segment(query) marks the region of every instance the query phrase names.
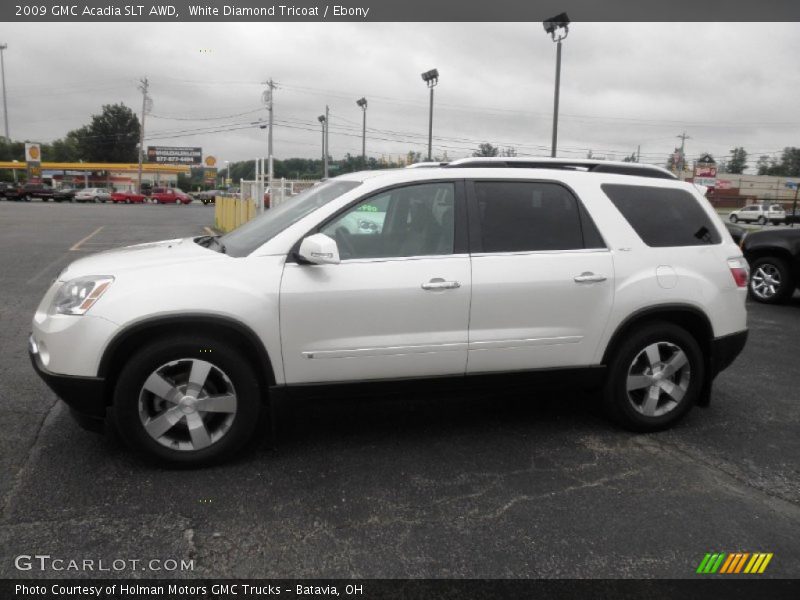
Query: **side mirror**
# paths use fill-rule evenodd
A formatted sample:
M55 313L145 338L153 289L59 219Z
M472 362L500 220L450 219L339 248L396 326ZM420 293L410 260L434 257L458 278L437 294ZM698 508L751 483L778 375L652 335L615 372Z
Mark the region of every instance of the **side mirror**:
M298 252L299 257L304 261L314 264L340 264L340 258L337 244L335 240L326 235L321 233L317 233L303 239Z

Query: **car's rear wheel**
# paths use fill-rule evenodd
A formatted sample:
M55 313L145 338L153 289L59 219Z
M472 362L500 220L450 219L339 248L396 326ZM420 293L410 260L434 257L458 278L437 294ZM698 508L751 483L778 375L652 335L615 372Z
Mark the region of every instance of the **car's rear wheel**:
M182 466L196 466L218 462L231 457L251 438L259 421L261 404L258 380L245 357L234 347L214 339L196 336L163 338L138 351L123 368L115 386L113 412L114 425L127 443L150 459Z
M698 342L690 333L681 327L667 322L655 322L637 330L621 343L608 365L609 373L604 393L604 406L609 417L623 427L632 431L645 432L661 430L672 426L686 414L696 402L702 388L705 375L704 363Z
M762 257L753 261L749 285L749 290L751 298L761 303L776 304L787 301L793 294L796 283L793 278L788 264L780 257Z

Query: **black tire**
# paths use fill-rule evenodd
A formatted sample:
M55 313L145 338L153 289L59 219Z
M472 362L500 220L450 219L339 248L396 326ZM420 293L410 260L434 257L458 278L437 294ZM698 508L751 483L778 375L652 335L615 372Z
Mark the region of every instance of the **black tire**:
M757 224L764 226L767 222L766 218L762 215L756 220Z
M193 467L217 463L230 458L251 439L260 421L262 403L258 379L246 359L235 347L212 338L186 335L161 339L141 348L124 366L116 383L111 411L113 424L126 443L149 460L181 467ZM147 432L140 413L159 400L158 396L144 390L143 386L152 373L162 368L180 368L182 363L193 359L213 364L217 378L221 372L235 391L236 406L232 421L216 440L202 449L178 449L164 445L166 440L158 441ZM180 416L179 421L163 434L161 438L184 435L193 444L187 425ZM225 418L225 412L213 412L200 418ZM208 432L214 436L211 422L207 420ZM178 408L180 404L161 403L165 406ZM176 378L174 387L180 387ZM212 381L213 374L207 380Z
M733 214L731 214L729 218L730 221L735 224L736 223L737 223L739 219L738 219L737 215Z
M752 264L750 279L748 286L749 297L758 302L768 304L779 304L788 301L793 294L797 284L787 263L783 258L767 256L756 259Z
M775 226L777 226L781 224L781 221L779 220L773 220L772 223Z
M32 200L32 196L30 195L26 195L24 199L25 199L26 202L31 202Z
M700 347L696 339L683 328L668 322L653 322L631 332L616 349L608 365L608 377L604 391L603 402L606 413L616 423L626 429L637 432L651 432L669 428L683 418L697 401L705 379L705 367ZM659 375L661 366L671 366L670 359L679 358L679 352L685 357L686 363L668 376ZM653 385L628 390L629 376L635 379L653 381ZM652 364L645 349L654 347L662 362ZM646 410L649 393L654 393L655 400L651 411ZM671 394L662 389L660 385L672 385ZM672 394L681 394L677 401Z
M130 198L128 197L126 197L124 202L126 203L124 204L130 204L131 202Z

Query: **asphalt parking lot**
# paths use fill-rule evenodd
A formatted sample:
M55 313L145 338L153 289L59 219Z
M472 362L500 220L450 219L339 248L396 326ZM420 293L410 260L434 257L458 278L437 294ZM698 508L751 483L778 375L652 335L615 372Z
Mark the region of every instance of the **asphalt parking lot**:
M81 430L30 367L26 349L30 317L49 283L68 262L91 252L144 241L204 234L213 221L212 206L86 205L0 202L0 501L0 577L86 576L82 573L17 571L15 556L40 553L67 559L193 559L194 571L104 573L129 577L415 577L528 578L532 577L659 578L696 577L695 570L706 552L774 552L765 577L800 576L800 394L796 385L800 371L800 295L788 306L749 305L751 339L736 364L717 379L710 408L696 408L676 429L653 435L634 435L614 428L593 410L593 398L556 393L534 397L503 393L478 398L430 397L303 402L280 411L280 444L258 443L232 464L196 471L161 470L144 464L115 441Z

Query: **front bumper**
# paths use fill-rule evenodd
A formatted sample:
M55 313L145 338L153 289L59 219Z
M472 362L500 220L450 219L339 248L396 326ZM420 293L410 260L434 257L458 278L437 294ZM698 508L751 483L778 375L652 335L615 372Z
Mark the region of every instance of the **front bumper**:
M711 356L711 362L712 378L715 377L733 363L743 349L746 343L748 335L748 330L744 330L739 332L716 338L712 341Z
M38 348L32 336L29 342L29 355L34 369L52 391L70 407L76 420L85 428L95 430L102 429L106 411L105 398L105 379L98 377L86 377L55 374L46 369L42 363Z

